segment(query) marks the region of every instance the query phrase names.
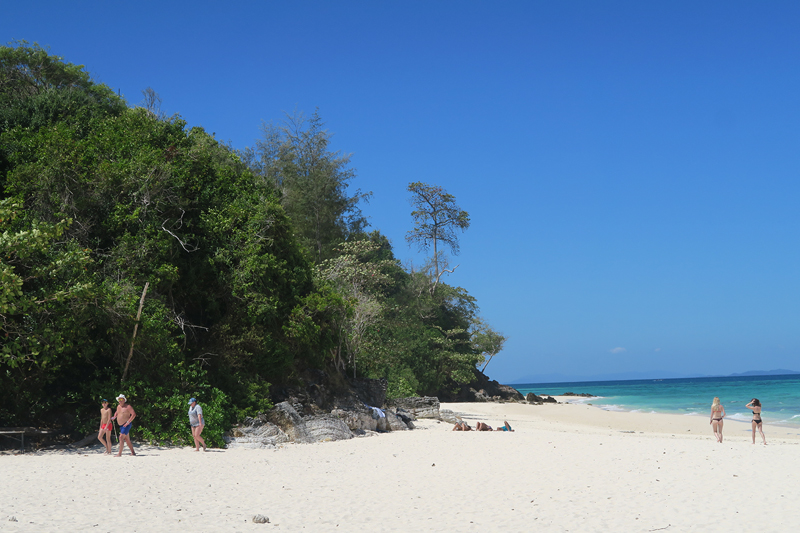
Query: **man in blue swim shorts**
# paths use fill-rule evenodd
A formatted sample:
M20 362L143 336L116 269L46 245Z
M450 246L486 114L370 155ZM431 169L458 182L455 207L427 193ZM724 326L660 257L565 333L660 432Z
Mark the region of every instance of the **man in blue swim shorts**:
M135 418L136 414L133 408L127 401L126 397L121 394L117 397L118 405L115 415L111 420L116 420L120 427L120 433L119 450L117 457L121 457L126 442L132 455L136 455L129 436L130 431L132 427L132 422Z

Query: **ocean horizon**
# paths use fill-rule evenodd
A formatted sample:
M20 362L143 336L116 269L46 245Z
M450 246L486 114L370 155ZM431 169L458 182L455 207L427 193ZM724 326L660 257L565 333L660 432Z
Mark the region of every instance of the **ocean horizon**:
M752 412L744 406L753 398L758 398L763 405L762 416L764 423L800 428L800 374L783 375L756 375L713 377L677 378L518 384L512 385L524 395L530 392L539 395L562 395L568 392L579 394L591 394L591 397L575 397L568 402L590 404L604 410L676 414L691 416L708 416L713 398L717 395L725 408L727 421L751 422Z

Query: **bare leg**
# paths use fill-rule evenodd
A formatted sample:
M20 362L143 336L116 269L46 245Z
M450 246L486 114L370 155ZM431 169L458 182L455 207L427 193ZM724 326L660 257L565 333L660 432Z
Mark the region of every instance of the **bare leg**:
M762 438L764 446L765 444L766 446L766 441L765 436L763 432L763 424L758 424L758 430ZM753 439L755 440L755 433L754 431Z
M130 449L131 455L135 456L136 454L129 436L128 435L120 434L119 447L119 451L116 457L120 457L126 443Z
M752 428L752 443L755 444L755 438L757 425L755 421L754 420L751 424Z
M109 430L103 430L98 437L100 441L106 448L105 454L112 454L112 446L110 436L111 435Z
M718 424L719 434L719 442L722 443L723 441L723 422L721 419Z
M206 448L206 445L204 440L201 435L204 426L194 426L192 428L193 440L194 438L195 451L199 451L199 447L201 444L205 452Z
M202 436L201 435L204 428L204 427L205 426L201 425L194 428L196 431L196 439L202 446L205 453L206 450L206 444Z

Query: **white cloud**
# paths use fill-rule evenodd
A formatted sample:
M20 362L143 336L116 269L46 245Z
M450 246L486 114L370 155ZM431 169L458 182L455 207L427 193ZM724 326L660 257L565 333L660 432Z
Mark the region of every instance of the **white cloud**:
M616 347L608 351L611 353L616 354L622 353L628 351L624 348L622 347Z

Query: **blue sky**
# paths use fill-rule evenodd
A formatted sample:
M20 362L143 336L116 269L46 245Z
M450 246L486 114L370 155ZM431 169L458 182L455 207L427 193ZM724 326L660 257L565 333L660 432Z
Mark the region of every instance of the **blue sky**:
M462 235L458 269L446 282L467 288L478 299L484 318L510 338L505 349L488 367L487 374L503 382L558 376L566 380L642 372L651 375L726 374L756 369L800 368L800 222L798 173L800 129L800 4L789 2L391 2L387 1L329 2L16 2L2 7L0 38L36 41L72 63L84 64L97 80L119 89L131 105L141 103L141 90L151 86L163 97L162 109L241 147L254 144L261 122L280 120L284 112L320 110L338 150L351 154L358 176L352 186L375 194L363 209L373 225L393 241L397 257L419 265L424 259L403 238L412 225L406 185L415 180L444 186L472 216L472 227Z

